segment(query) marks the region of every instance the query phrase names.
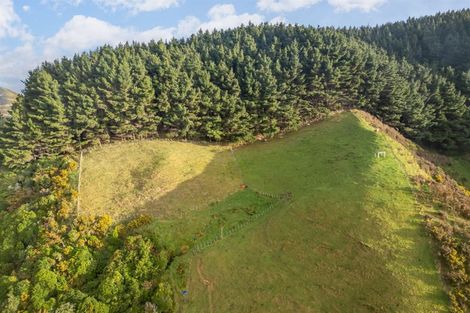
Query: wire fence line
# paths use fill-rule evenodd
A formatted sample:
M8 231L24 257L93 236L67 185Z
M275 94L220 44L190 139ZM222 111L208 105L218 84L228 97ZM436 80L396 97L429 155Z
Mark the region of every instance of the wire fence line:
M222 231L218 234L210 237L200 242L195 244L191 249L193 255L199 253L212 246L216 243L224 239L229 236L239 232L248 226L252 224L271 211L278 205L282 202L287 202L292 198L292 194L289 192L281 194L271 194L257 191L253 191L256 193L263 196L271 198L280 200L280 202L274 203L258 211L254 214L250 215L248 219L238 223Z

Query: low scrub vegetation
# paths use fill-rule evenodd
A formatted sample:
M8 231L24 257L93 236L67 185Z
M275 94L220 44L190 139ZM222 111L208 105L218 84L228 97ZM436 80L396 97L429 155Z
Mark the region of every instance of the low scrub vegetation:
M113 225L109 216L94 217L86 216L76 216L74 211L77 196L75 184L77 164L73 160L60 159L31 164L28 169L29 173L12 195L10 208L0 212L0 311L5 312L143 312L145 308L154 308L160 312L171 312L174 305L173 290L165 275L172 258L172 252L155 243L150 239L135 233L136 229L150 222L148 218L140 217L123 224Z

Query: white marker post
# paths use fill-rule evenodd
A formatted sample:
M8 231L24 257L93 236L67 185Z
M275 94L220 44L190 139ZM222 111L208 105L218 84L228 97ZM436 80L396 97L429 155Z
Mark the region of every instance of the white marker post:
M376 153L376 157L378 158L382 157L385 158L386 156L386 152L384 151L379 151Z

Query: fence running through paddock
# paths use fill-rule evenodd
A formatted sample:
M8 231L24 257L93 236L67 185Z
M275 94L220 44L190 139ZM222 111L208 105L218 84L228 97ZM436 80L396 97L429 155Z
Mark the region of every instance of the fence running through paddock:
M225 229L218 234L210 237L200 242L195 244L191 249L193 254L199 253L231 235L236 233L240 231L261 218L273 210L275 206L280 204L282 202L287 202L292 198L292 194L289 192L278 195L271 194L263 192L256 191L254 192L258 194L267 197L280 200L279 202L271 204L259 211L252 215L250 215L248 219L233 226Z

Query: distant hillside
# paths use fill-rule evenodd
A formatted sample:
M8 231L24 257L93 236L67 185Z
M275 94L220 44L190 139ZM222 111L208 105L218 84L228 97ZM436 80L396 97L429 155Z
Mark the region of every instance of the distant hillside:
M7 115L8 111L11 106L12 103L16 97L16 93L8 89L0 87L0 115Z
M404 58L413 63L425 64L439 70L446 68L445 75L456 83L458 89L468 95L470 94L470 56L468 52L470 48L470 8L458 11L452 11L419 18L409 18L408 20L371 27L367 26L358 28L347 29L345 32L384 49L389 53L399 58Z
M462 71L470 70L470 55L467 53L470 48L470 34L468 30L470 27L470 9L466 9L459 11L451 11L434 15L417 18L409 18L409 20L390 23L374 27L367 26L358 28L351 29L350 33L357 35L362 39L370 43L375 44L400 57L404 57L411 61L414 61L440 67L451 66Z

